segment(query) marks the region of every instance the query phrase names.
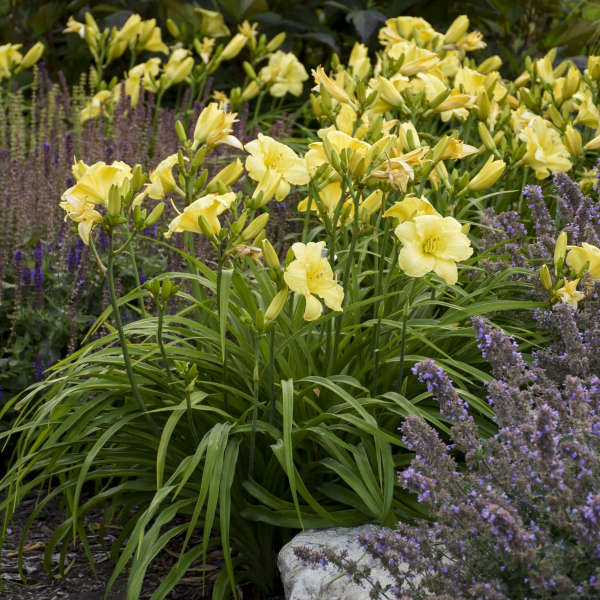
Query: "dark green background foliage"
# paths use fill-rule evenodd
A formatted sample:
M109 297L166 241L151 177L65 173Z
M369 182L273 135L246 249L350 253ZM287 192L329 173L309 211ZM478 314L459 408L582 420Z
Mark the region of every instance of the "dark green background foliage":
M482 31L492 53L498 53L504 58L506 73L514 75L525 55L540 55L553 46L561 47L566 57L581 54L585 47L594 48L600 29L600 2L580 0L537 0L525 2L517 0L473 0L449 2L445 0L347 0L340 2L333 0L306 0L300 3L281 0L220 0L188 2L180 0L107 0L103 2L91 2L87 0L0 0L0 38L3 42L23 43L25 47L41 39L48 47L45 59L51 73L66 68L69 81L73 81L89 66L89 58L77 36L61 35L70 14L82 19L84 12L91 10L101 26L121 25L131 12L137 12L144 18L158 18L168 44L169 38L164 26L167 18L186 26L190 38L200 30L200 17L192 11L196 5L221 11L232 27L246 18L259 22L261 31L271 37L282 30L288 34L287 46L308 66L327 62L333 51L345 54L357 38L375 47L377 30L385 19L404 14L421 16L442 32L458 14L468 14L473 27Z

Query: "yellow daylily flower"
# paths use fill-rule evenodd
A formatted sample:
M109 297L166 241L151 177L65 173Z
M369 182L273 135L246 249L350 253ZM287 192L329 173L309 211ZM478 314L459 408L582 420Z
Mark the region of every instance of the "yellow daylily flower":
M442 217L438 215L422 215L399 224L395 230L395 234L403 245L398 258L400 268L408 275L412 277L421 277L432 271L442 278L447 284L453 285L458 281L457 261L465 260L471 256L473 252L469 239L462 231L460 223L452 217Z
M166 238L171 237L173 233L187 231L197 233L202 233L198 220L199 216L204 217L210 229L215 235L220 231L221 227L218 216L230 208L236 197L235 192L230 192L223 194L208 194L199 198L184 208L184 211L172 220L165 235Z
M162 40L162 32L160 27L156 26L156 19L152 19L141 21L138 33L138 39L136 45L136 50L139 52L145 51L154 52L159 52L167 55L169 54L169 50L167 46Z
M550 123L540 118L533 121L530 127L526 127L520 132L519 137L526 142L527 150L523 158L525 164L534 169L538 179L542 179L548 176L553 172L567 172L573 167L569 159L569 153L562 141L559 133Z
M574 123L579 124L596 129L597 130L600 126L600 112L594 100L590 91L586 89L586 91L575 94L574 98L580 102L577 115Z
M408 195L401 201L397 202L393 205L384 213L383 217L393 217L398 219L400 223L412 220L417 216L430 215L436 215L441 216L438 212L424 196L418 197L412 195Z
M466 35L456 43L456 47L465 52L471 51L484 48L488 45L483 41L482 33L478 31L473 31Z
M160 69L160 59L155 57L150 59L144 63L136 65L128 72L127 77L124 82L125 88L125 92L130 99L132 107L136 106L139 100L140 88L140 84L145 89L154 93L158 92L157 79Z
M88 120L99 116L103 105L106 101L113 97L113 92L109 90L101 90L100 92L96 93L79 113L79 118L82 123Z
M272 138L259 133L257 139L246 144L245 149L249 154L246 160L245 166L250 177L257 182L261 182L269 169L281 176L275 195L276 199L280 201L289 194L290 184L301 185L308 183L309 177L305 161L297 156L292 149Z
M402 16L395 18L389 19L385 22L385 26L379 31L379 40L382 45L389 46L400 41L405 41L414 38L419 44L423 45L431 40L438 34L428 22L424 19L419 17Z
M84 40L85 34L85 24L77 21L71 15L67 21L67 25L61 33L74 33L78 35Z
M576 288L580 280L576 279L571 281L566 281L564 285L555 292L557 297L559 298L561 302L569 304L571 307L576 308L579 301L583 299L586 295L582 292L577 290Z
M443 160L450 159L454 160L461 159L479 152L479 149L466 143L465 142L454 138L450 138L448 145L441 158Z
M310 242L306 244L298 242L291 246L295 259L286 268L283 276L286 283L291 290L305 297L306 303L304 319L310 321L317 319L322 313L322 305L315 295L323 299L328 308L341 312L344 295L344 290L335 280L330 264L323 255L325 248L325 242Z
M275 97L283 97L287 92L295 96L299 96L303 90L303 83L308 79L308 75L304 66L298 60L293 53L286 53L282 51L277 51L270 56L268 64L260 70L258 75L260 80L269 87L269 93Z
M219 171L208 183L206 189L207 192L216 192L218 189L218 182L220 182L227 186L231 185L237 181L243 172L244 169L241 160L238 158Z
M0 46L0 80L10 77L12 70L22 61L23 57L19 50L23 44L5 44Z
M180 189L175 180L172 171L173 167L178 163L178 154L175 153L163 159L149 175L150 184L146 188L145 192L151 199L163 199L169 192L178 191L183 194Z
M192 150L196 150L200 145L204 143L211 147L221 144L226 144L241 150L244 146L235 136L231 135L233 122L236 122L237 113L229 113L220 108L218 104L213 102L203 109L199 116L194 129Z
M396 60L403 56L405 57L399 69L399 73L406 76L416 75L418 73L430 71L440 63L440 59L436 53L420 47L413 42L399 41L391 46L387 51L387 55L391 58Z
M68 193L68 191L63 194L62 199L59 205L62 209L66 211L65 221L69 218L78 224L78 233L84 243L89 246L89 238L94 225L102 222L102 217L100 213L94 209L94 204L80 197Z
M113 29L113 33L109 39L107 56L111 61L121 56L127 48L130 40L134 39L139 33L142 20L140 14L132 14L127 20L120 30Z
M348 104L354 108L355 104L353 100L345 89L334 80L327 76L322 66L318 66L316 70L312 69L312 74L317 88L321 85L324 87L333 99L343 104Z
M355 42L349 58L348 65L354 76L359 79L363 79L370 73L371 65L368 55L368 50L367 46L358 42Z
M600 280L600 249L583 241L581 247L573 246L567 246L568 253L566 259L566 264L574 271L578 273L582 270L586 263L589 263L588 271L593 279Z
M65 191L62 198L67 196L76 198L81 201L85 201L94 205L98 204L108 207L109 192L112 185L116 185L120 189L132 176L132 170L130 166L121 161L115 161L109 165L101 161L89 166L85 165L81 160L73 167L73 173L77 180L76 184Z
M163 68L163 72L160 79L160 88L165 89L184 80L190 73L194 66L194 60L189 50L182 48L178 48L172 52Z

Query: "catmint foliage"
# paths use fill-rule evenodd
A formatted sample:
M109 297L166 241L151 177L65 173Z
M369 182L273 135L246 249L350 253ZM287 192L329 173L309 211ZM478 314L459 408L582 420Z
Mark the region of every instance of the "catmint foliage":
M432 519L398 524L396 531L375 528L360 540L370 558L377 559L395 577L396 585L385 589L370 579L371 571L368 561L354 562L344 555L298 548L297 555L312 566L329 562L370 588L372 598L457 600L471 598L486 600L548 599L591 599L600 597L600 377L600 303L595 289L578 311L563 303L536 315L539 326L551 334L551 344L533 354L533 362L527 362L511 338L479 317L472 320L479 348L490 364L493 377L487 387L488 401L495 411L496 435L482 440L475 423L446 373L431 360L416 364L413 371L439 404L442 415L451 423L451 444L417 416L407 417L402 426L404 442L415 454L410 466L399 474L400 485L414 493Z

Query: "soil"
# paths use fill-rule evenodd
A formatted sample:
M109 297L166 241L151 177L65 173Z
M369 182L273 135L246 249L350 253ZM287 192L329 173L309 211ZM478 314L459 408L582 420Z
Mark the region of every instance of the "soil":
M19 574L17 554L23 529L37 499L35 495L30 495L23 501L7 531L0 559L0 573L3 579L0 589L0 599L5 600L104 600L107 583L115 566L109 557L109 548L118 535L118 528L106 528L101 535L99 525L101 513L90 515L86 522L90 545L96 571L95 575L81 545L69 548L66 556L64 577L58 574L59 553L52 555L53 574L46 573L43 566L45 547L56 527L63 521L64 515L58 501L49 504L42 512L29 531L26 539L22 568L27 581L23 583ZM203 591L201 563L193 564L184 578L167 596L167 600L204 600L210 598L210 583L223 564L221 551L212 551L207 556L206 585ZM147 571L140 600L148 600L178 558L179 545L183 538L174 538L168 547L153 560ZM238 597L242 600L285 600L282 594L265 597L247 588L238 588ZM107 600L125 600L126 578L123 574L116 580Z

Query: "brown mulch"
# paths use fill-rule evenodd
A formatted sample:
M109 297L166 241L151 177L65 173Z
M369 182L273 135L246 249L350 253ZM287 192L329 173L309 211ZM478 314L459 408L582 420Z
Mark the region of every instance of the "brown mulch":
M17 556L22 530L36 503L36 496L32 494L23 501L7 531L0 559L0 574L3 579L0 589L0 597L4 600L104 600L106 586L114 567L109 555L110 547L119 534L118 528L105 528L101 534L99 524L101 513L89 515L86 524L97 576L93 572L82 546L70 547L66 555L64 576L60 577L58 573L59 555L57 550L52 557L53 574L47 574L43 567L45 547L55 529L63 520L63 513L58 501L50 503L40 514L28 533L23 555L23 571L28 582L24 585L19 574ZM192 565L185 577L167 596L167 600L205 600L210 597L211 581L224 564L221 551L212 551L207 555L206 576L206 585L203 591L201 561ZM171 541L170 545L153 560L147 571L140 600L148 600L178 558L178 547L184 536ZM126 577L122 574L113 586L108 600L125 600ZM267 600L249 588L238 588L239 600ZM283 595L269 596L268 600L283 600ZM192 536L192 543L199 541Z

